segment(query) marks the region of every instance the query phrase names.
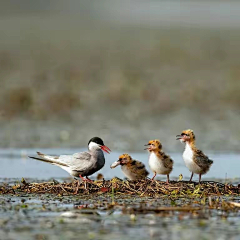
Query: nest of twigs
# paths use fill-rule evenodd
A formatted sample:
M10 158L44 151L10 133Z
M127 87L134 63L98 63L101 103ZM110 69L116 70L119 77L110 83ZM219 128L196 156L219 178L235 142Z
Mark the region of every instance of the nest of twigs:
M112 180L105 181L107 180L88 182L81 182L78 189L77 194L81 195L92 194L103 194L107 193L114 194L120 194L144 196L154 197L164 195L180 197L203 197L211 195L221 196L222 195L240 195L240 184L237 186L210 181L205 181L200 184L195 182L190 183L186 181L171 181L168 185L166 182L158 181L151 181L150 179L135 181L124 181L114 177ZM70 183L60 183L56 181L37 183L29 183L22 179L22 182L14 185L4 184L0 186L0 194L10 194L31 193L46 194L67 195L76 194L78 182L74 181Z

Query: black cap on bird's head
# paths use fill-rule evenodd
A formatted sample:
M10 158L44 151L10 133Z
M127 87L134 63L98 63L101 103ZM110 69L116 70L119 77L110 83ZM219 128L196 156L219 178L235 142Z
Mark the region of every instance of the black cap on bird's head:
M94 142L102 146L104 145L104 143L102 139L98 137L94 137L90 139L88 143L89 146L90 142Z
M101 149L107 153L110 153L111 150L106 146L104 144L103 140L101 138L97 137L94 137L90 139L88 143L88 145L89 147L91 143L94 143L98 145Z

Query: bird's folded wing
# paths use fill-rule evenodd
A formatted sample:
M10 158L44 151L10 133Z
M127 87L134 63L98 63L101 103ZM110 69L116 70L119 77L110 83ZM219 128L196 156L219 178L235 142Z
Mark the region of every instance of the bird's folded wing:
M130 171L137 174L140 171L145 168L145 165L142 163L136 160L132 160L129 164L125 165Z
M197 165L204 168L205 167L212 164L214 162L208 158L209 157L205 155L201 150L197 150L197 153L195 158L196 160Z
M145 166L142 162L138 161L136 161L136 171L133 172L140 174L139 175L144 177L148 175L149 174L145 167Z
M59 162L67 164L72 170L80 171L81 170L89 168L92 164L91 159L91 154L87 152L82 152L80 153L76 153L72 155L63 155L59 156Z
M174 163L172 159L171 160L170 156L164 153L163 152L162 158L163 156L163 164L165 168L169 168L169 169L173 167L173 163Z

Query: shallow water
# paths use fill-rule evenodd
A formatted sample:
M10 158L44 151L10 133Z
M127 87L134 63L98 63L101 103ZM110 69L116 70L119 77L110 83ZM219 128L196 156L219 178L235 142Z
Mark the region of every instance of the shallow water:
M240 212L236 211L231 213L226 213L220 210L203 210L201 214L195 213L170 212L165 215L150 212L145 214L134 214L124 213L119 209L110 210L104 207L104 202L107 202L109 197L96 196L96 199L88 200L81 199L81 196L69 196L61 197L46 195L36 195L31 194L19 196L0 196L0 239L101 239L173 239L177 240L184 239L199 239L225 239L238 240L240 235ZM147 201L157 207L166 204L170 200L158 199L135 199L121 199L121 202L125 202L130 206L139 206L143 201ZM89 204L88 210L82 210L76 209L76 205L87 204ZM103 206L95 210L93 206L94 201Z
M57 178L62 178L69 177L69 174L65 171L58 167L53 165L28 158L27 155L34 156L37 149L2 149L0 152L0 178L22 178L20 177L42 179ZM208 173L202 177L206 180L213 179L223 179L223 181L227 180L228 178L235 179L240 177L239 168L240 170L240 154L208 154L209 157L215 161ZM107 180L116 176L120 178L125 178L120 167L113 169L109 169L112 162L116 161L121 153L117 152L111 152L111 154L105 154L106 159L106 163L103 169L101 169L98 173L102 173ZM183 174L185 180L189 179L190 175L189 170L185 166L181 154L177 153L178 154L170 154L174 161L174 169L170 176L174 179L178 178L179 174ZM39 149L37 150L47 154L69 154L86 150L87 149ZM150 173L150 178L152 175L148 165L148 155L147 151L142 153L129 153L132 157L143 162L146 166ZM97 173L91 177L94 179L96 177ZM164 176L159 176L160 179L164 179ZM195 181L199 176L195 176Z
M75 196L57 196L49 194L42 195L34 194L22 194L18 195L0 195L0 239L105 239L109 239L113 240L122 239L172 239L176 240L197 239L217 239L240 240L240 211L226 212L215 209L208 209L208 202L200 213L194 212L185 213L178 211L174 211L162 214L156 213L150 211L145 214L140 214L132 215L130 211L124 213L120 206L125 203L128 208L133 206L137 208L146 202L146 207L151 206L155 208L168 206L172 206L172 202L171 198L165 196L156 199L152 198L140 198L136 196L115 195L115 202L120 204L111 209L107 207L112 200L112 194L94 195L94 198L79 195ZM31 159L27 159L27 155L35 155L35 149L24 149L26 150L15 149L7 150L5 149L0 151L0 182L6 182L11 183L23 177L28 179L29 182L54 178L58 179L62 181L65 177L69 177L68 173L58 167ZM220 178L220 181L226 181L225 176L232 178L238 177L240 164L239 155L235 154L224 154L220 155L212 154L208 154L215 162L205 179L215 179ZM123 176L120 167L112 170L109 167L111 163L117 159L120 153L113 151L110 155L106 155L106 165L100 172L104 174L105 178L111 178L115 176L122 178ZM181 172L188 179L190 174L184 165L180 154L171 154L175 162L175 167L171 177L176 179ZM70 154L81 150L73 149L38 149L46 154ZM199 206L199 199L179 199L173 202L178 206L188 205L195 206ZM142 153L131 153L132 156L146 163L148 169L147 161L148 157L147 151ZM91 209L90 214L83 214L81 209L76 206L87 206ZM239 197L234 197L228 196L223 199L239 202ZM238 183L240 179L235 179L234 182ZM99 206L94 210L95 204Z

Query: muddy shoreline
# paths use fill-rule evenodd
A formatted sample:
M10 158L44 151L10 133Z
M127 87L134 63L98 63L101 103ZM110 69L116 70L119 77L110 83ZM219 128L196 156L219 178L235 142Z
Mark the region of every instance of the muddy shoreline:
M167 186L165 182L157 181L151 185L149 180L137 182L124 181L115 178L107 181L95 181L85 187L82 182L78 194L74 195L76 182L62 183L55 181L37 181L30 179L19 181L8 179L2 179L0 186L0 239L16 239L20 240L27 239L97 239L108 240L127 239L172 239L176 240L187 239L194 235L198 239L207 239L216 238L238 240L240 232L240 210L239 206L240 201L239 186L235 184L224 184L210 181L202 183L199 188L198 183L179 182L173 181ZM146 183L149 188L141 189ZM183 190L178 192L181 186ZM141 196L140 191L145 194Z

